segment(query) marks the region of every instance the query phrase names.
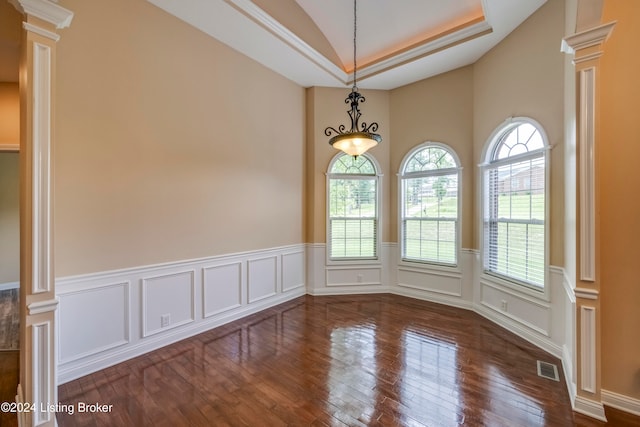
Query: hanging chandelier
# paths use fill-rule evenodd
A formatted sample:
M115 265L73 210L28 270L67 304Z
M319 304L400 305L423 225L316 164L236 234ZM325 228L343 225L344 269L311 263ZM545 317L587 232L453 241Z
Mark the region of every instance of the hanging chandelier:
M382 137L376 133L379 123L373 122L368 125L365 122L359 123L361 115L359 107L359 102L365 102L365 98L358 92L357 81L356 47L357 31L357 12L356 0L354 0L354 15L353 60L354 67L353 76L353 84L351 92L345 100L345 104L350 104L350 109L348 112L351 122L351 128L346 131L346 126L341 124L337 129L328 126L325 130L325 135L330 137L329 144L338 149L352 156L356 157L364 153L369 149L382 142Z

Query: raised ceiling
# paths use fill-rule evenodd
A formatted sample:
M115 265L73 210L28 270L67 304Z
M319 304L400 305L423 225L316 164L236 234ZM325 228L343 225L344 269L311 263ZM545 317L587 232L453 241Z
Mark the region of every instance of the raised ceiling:
M547 1L545 0L359 0L357 7L357 78L359 87L374 89L391 89L473 63L498 43ZM159 7L304 87L317 86L342 87L349 84L353 78L353 1L347 0L147 0Z

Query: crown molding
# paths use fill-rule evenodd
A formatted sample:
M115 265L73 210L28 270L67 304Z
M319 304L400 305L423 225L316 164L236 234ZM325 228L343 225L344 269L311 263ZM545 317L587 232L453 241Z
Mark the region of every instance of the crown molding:
M58 29L69 27L73 18L73 12L48 0L8 0L19 12L36 17L52 24Z
M377 74L400 66L452 47L465 42L469 41L493 32L492 26L484 19L478 22L472 23L450 33L434 39L423 42L414 47L407 50L393 53L390 57L372 61L368 64L364 64L358 71L360 81ZM345 83L350 83L353 79L353 73L350 73L350 81Z
M616 24L616 21L608 23L565 37L562 42L562 51L566 53L572 54L579 50L599 45L603 43L607 40Z

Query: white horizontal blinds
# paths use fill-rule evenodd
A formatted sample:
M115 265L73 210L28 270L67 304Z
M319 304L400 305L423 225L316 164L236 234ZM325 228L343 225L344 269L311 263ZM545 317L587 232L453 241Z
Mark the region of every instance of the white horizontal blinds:
M406 163L402 173L402 259L409 261L431 262L452 265L457 264L458 197L459 175L456 162L451 154L441 146L427 146L414 154Z
M493 157L485 171L485 184L484 235L485 246L484 267L486 271L538 287L544 287L545 255L545 155L544 145L540 133L532 125L525 123L508 131L493 151Z
M373 164L362 155L356 158L346 155L338 159L332 168L329 183L329 250L331 259L375 259L377 255L377 179Z

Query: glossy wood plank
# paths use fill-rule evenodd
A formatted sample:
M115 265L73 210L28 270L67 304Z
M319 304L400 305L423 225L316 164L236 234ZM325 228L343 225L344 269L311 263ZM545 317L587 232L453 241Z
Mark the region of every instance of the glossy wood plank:
M17 391L18 379L19 351L0 351L0 402L2 403L15 401L15 396ZM17 414L4 411L0 411L0 426L5 427L18 427Z
M575 426L634 425L635 417L615 419L617 412L606 411L614 420L607 424L573 413L564 383L537 377L536 360L544 360L561 366L559 361L530 344L472 312L392 295L370 295L366 296L303 297L60 386L59 395L62 404L78 408L79 402L113 405L110 413L58 413L59 426L299 426Z

